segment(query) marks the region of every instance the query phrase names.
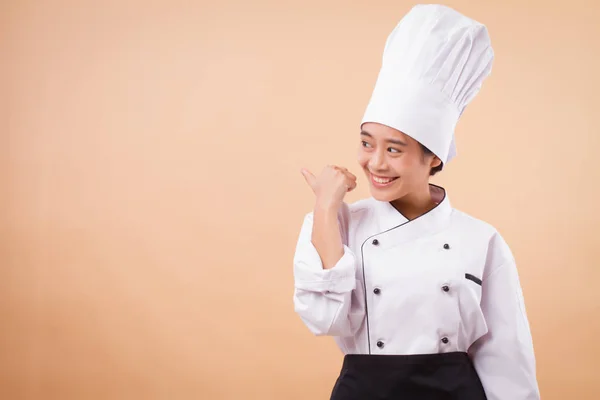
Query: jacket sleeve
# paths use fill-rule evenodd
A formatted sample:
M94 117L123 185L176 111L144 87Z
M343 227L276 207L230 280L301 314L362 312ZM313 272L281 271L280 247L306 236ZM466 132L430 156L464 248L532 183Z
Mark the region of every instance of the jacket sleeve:
M322 261L311 240L313 223L313 212L307 214L304 219L297 243L293 262L294 272L294 308L310 331L316 335L343 336L352 336L358 327L357 316L351 312L352 293L357 285L355 270L355 263L356 257L347 245L347 231L349 216L348 209L345 203L338 215L344 251L343 255L331 269L323 269Z
M540 396L536 376L536 365L532 340L528 319L526 313L522 291L514 258L511 257L492 270L482 283L482 298L481 305L489 331L474 343L469 352L472 357L475 368L483 385L488 400L539 400Z

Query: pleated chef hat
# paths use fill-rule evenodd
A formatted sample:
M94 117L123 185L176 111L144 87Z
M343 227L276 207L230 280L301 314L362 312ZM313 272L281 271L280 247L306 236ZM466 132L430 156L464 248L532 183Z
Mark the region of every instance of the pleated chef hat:
M480 89L483 81L491 72L494 55L487 28L483 25L446 6L429 4L414 6L397 25L388 37L385 44L381 68L369 103L361 123L377 122L399 130L426 146L446 164L456 156L454 130L460 116Z

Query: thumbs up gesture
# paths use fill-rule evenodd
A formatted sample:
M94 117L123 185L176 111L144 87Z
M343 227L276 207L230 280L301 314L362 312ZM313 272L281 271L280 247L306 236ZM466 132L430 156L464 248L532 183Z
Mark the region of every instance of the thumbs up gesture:
M333 165L327 165L318 177L317 177L308 170L304 168L300 171L311 188L315 195L317 204L326 207L331 207L338 209L341 205L346 193L356 188L356 176L349 172L346 168Z

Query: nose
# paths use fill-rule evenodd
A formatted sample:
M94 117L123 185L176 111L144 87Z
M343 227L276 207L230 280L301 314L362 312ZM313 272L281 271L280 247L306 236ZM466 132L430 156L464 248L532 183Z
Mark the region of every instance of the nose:
M368 166L371 171L378 171L385 170L387 166L386 163L385 156L381 151L377 151L372 153L372 155L369 160Z

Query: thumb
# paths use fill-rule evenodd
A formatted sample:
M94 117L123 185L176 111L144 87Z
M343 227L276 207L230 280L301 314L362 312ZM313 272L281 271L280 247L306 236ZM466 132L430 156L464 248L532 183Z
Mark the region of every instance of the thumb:
M302 167L301 172L309 186L314 189L314 188L316 181L316 177L308 170Z

